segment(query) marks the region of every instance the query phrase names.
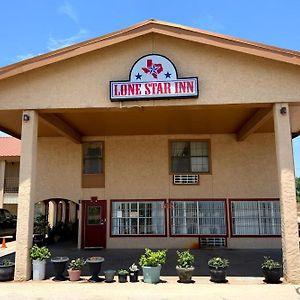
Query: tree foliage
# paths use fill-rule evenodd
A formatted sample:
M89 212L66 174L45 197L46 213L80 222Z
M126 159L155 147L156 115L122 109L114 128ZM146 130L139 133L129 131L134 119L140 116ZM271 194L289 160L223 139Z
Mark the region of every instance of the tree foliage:
M297 202L300 202L300 177L296 178L296 190Z

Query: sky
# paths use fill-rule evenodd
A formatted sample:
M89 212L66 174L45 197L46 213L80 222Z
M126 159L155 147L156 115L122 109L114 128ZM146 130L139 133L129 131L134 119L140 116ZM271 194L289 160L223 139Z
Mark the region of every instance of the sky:
M196 0L174 0L170 1L156 0L147 1L137 0L101 0L97 1L83 0L66 1L52 0L0 0L0 67L88 39L121 29L151 18L185 25L276 46L300 51L300 0L212 0L208 1ZM296 175L300 178L300 137L293 141Z

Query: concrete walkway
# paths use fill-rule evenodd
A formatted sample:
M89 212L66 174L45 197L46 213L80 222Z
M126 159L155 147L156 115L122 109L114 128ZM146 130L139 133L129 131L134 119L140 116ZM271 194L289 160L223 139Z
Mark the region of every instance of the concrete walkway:
M31 281L22 283L16 283L12 282L6 283L0 283L1 299L18 300L84 300L88 299L95 300L99 299L104 300L126 299L129 300L165 300L169 299L176 300L199 300L251 300L299 300L300 296L297 291L300 290L300 286L296 285L284 284L271 285L263 283L260 279L256 278L247 281L229 277L229 282L226 284L216 284L209 282L208 277L195 277L195 283L191 284L185 284L177 283L177 278L173 277L162 277L163 283L154 285L141 282L135 283L89 283L85 281L77 282L54 282L50 280L35 282Z

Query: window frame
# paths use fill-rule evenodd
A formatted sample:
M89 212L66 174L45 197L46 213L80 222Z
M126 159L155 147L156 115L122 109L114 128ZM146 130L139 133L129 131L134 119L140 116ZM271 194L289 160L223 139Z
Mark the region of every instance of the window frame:
M167 226L167 210L166 199L111 199L110 202L110 231L109 233L111 238L118 238L131 237L129 238L136 237L150 238L155 237L168 237ZM164 211L164 227L163 225L164 230L164 234L125 234L115 235L112 233L113 217L113 203L115 202L162 202L163 206L162 208Z
M232 206L232 202L238 201L240 202L244 201L247 202L251 201L256 202L266 202L268 201L279 202L280 205L280 199L278 198L239 198L235 199L231 198L228 202L229 202L228 206L229 206L230 229L230 237L235 238L260 238L266 238L266 237L270 238L281 237L281 234L277 235L265 235L267 234L261 235L250 234L244 235L238 234L234 234L233 227L233 217ZM281 214L280 216L280 222L281 220Z
M85 176L98 176L104 174L104 142L102 141L87 141L82 143L82 175ZM101 172L97 173L84 173L85 167L85 146L89 144L100 144L101 146L101 151L102 157L101 155L100 159L102 162L102 168Z
M170 237L196 237L211 238L216 237L229 238L228 221L228 212L227 214L228 209L227 202L225 198L214 198L210 199L206 198L199 198L179 199L171 198L173 199L169 199L169 231ZM204 234L206 235L200 234L173 234L172 231L172 217L171 213L172 207L172 202L177 202L175 201L188 202L193 202L197 201L202 202L223 202L224 204L225 225L226 234L212 234L214 235L208 234Z
M212 175L212 170L211 151L211 140L209 139L169 139L168 141L168 145L169 165L169 175L183 174L189 174L193 175L197 174L206 175ZM176 142L189 142L187 143L196 142L207 142L208 148L208 168L209 168L208 172L194 172L190 170L189 172L174 172L172 169L172 144ZM190 168L191 170L191 166L190 164Z
M105 186L105 142L100 140L96 140L94 141L84 141L81 146L81 187L84 188L104 188ZM93 144L94 143L100 143L102 148L102 158L101 156L102 164L102 171L101 173L89 174L85 174L84 171L84 164L85 158L84 153L85 149L85 145L89 144Z

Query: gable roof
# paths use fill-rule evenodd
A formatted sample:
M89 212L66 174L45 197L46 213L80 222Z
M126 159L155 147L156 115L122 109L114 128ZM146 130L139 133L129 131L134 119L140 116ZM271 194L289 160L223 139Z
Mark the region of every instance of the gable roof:
M20 156L21 152L21 142L20 140L13 137L0 137L0 157L5 157Z
M0 80L6 78L31 70L86 53L93 51L150 33L156 33L185 40L209 45L266 58L277 61L284 62L296 65L300 65L300 52L267 45L228 36L194 28L167 22L150 19L127 28L63 48L25 60L0 68Z

